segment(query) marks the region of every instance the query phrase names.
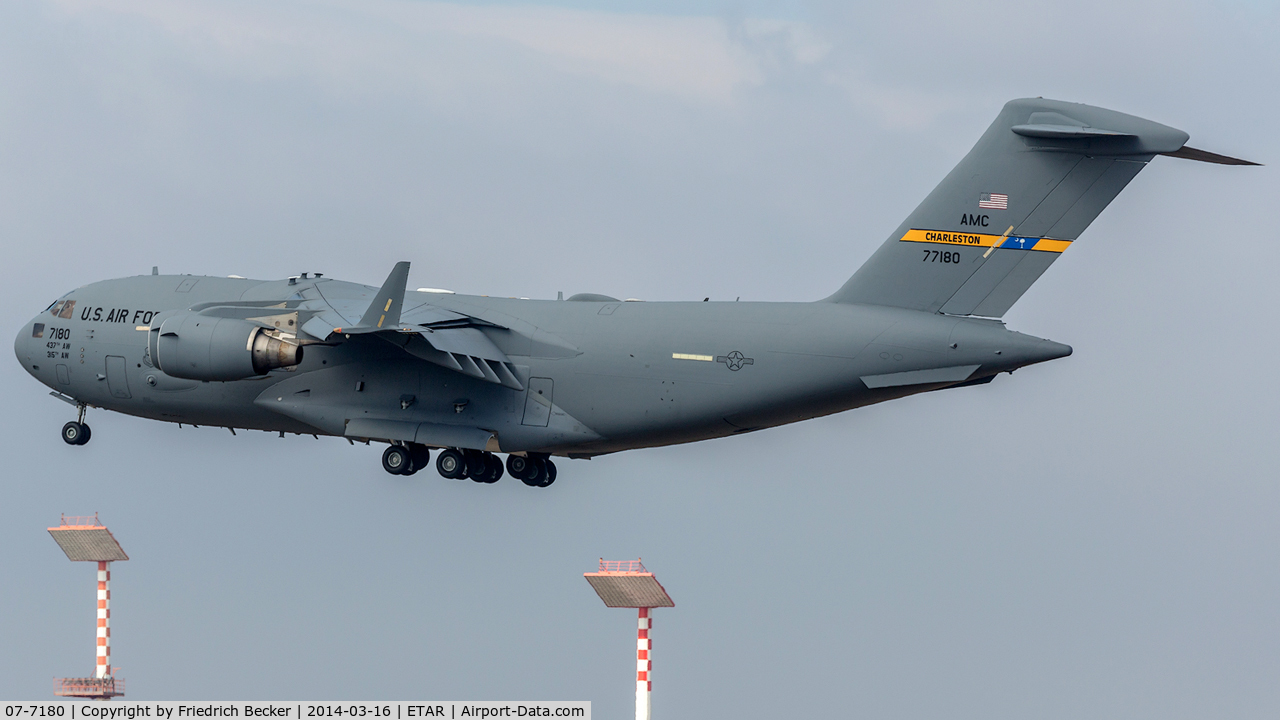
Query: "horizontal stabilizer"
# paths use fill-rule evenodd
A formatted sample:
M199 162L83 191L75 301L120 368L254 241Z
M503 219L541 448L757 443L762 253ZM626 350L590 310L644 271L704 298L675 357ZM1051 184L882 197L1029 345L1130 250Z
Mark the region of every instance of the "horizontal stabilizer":
M1258 166L1262 164L1218 154L1184 146L1178 150L1171 152L1161 153L1167 156L1209 163L1228 165L1247 166Z
M1082 138L1105 137L1134 137L1132 134L1081 126L1048 124L1024 124L1011 127L1012 132L1027 137L1052 138Z

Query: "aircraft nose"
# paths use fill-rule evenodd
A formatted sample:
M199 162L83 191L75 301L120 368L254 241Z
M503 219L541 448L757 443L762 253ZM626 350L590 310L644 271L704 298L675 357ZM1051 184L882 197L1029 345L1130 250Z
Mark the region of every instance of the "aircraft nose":
M24 324L14 340L14 349L15 355L20 363L29 373L33 373L32 342L32 337L34 330L34 321L30 321Z

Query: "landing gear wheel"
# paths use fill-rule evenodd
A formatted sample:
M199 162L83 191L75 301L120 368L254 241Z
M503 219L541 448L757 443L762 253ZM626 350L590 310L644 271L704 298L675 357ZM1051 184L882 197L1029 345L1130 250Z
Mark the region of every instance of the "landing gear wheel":
M91 428L87 424L81 423L83 431L83 436L79 444L84 445L90 441L91 437Z
M547 476L546 463L544 458L528 458L528 469L525 474L521 479L527 486L534 487L542 487Z
M486 461L488 468L488 472L484 482L491 484L498 482L502 477L504 473L503 465L502 461L492 454L486 453Z
M487 459L488 454L478 451L466 451L466 476L475 482L480 483L488 482L488 477L490 473L489 465Z
M466 463L462 453L454 449L447 449L438 454L436 463L438 472L444 477L450 479L459 479L465 476L466 472Z
M88 442L90 436L90 432L88 426L78 422L72 421L64 425L61 432L62 438L68 445L82 445Z
M543 461L545 468L545 474L540 483L540 487L547 487L554 483L557 476L557 470L555 465L549 458Z
M405 448L401 446L390 446L384 452L382 458L382 464L384 468L388 473L396 475L405 475L413 473L412 461L409 451Z
M430 451L426 446L418 444L410 444L409 449L413 467L413 472L416 472L429 466L430 462Z
M536 487L537 483L536 478L537 474L536 463L533 459L527 457L515 455L508 455L506 462L506 468L510 475L520 480L525 484L532 487Z

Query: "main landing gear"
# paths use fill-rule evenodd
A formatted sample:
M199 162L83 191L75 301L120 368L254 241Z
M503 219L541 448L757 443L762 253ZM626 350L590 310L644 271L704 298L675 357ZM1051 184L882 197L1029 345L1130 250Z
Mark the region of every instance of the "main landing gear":
M469 478L475 482L489 484L495 483L504 475L501 461L494 454L473 450L461 450L449 448L441 452L437 458L437 469L443 477L451 479Z
M384 451L382 459L383 468L389 473L399 475L411 475L430 464L430 453L428 447L414 443L406 445L392 445Z
M475 482L486 484L496 483L504 474L504 463L495 455L488 452L450 448L442 451L437 455L436 466L441 476L451 479L470 479ZM506 471L530 487L547 487L554 482L557 474L555 464L546 456L527 456L509 455L505 464ZM399 475L412 475L429 464L430 456L428 448L415 443L390 445L384 452L382 460L383 468L389 473Z
M547 487L555 481L557 474L556 466L549 458L543 457L509 455L506 462L508 472L528 486L533 487Z
M78 417L77 421L72 421L65 424L62 429L61 434L63 441L70 445L83 445L89 442L91 435L91 430L89 426L84 423L86 408L84 405L78 405Z

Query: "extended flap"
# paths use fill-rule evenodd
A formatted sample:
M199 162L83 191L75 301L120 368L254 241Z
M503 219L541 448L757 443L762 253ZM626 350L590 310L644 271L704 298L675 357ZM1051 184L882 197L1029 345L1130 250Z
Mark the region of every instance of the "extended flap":
M437 350L457 355L463 355L506 363L510 362L506 355L478 328L452 328L434 330L428 329L418 333Z

